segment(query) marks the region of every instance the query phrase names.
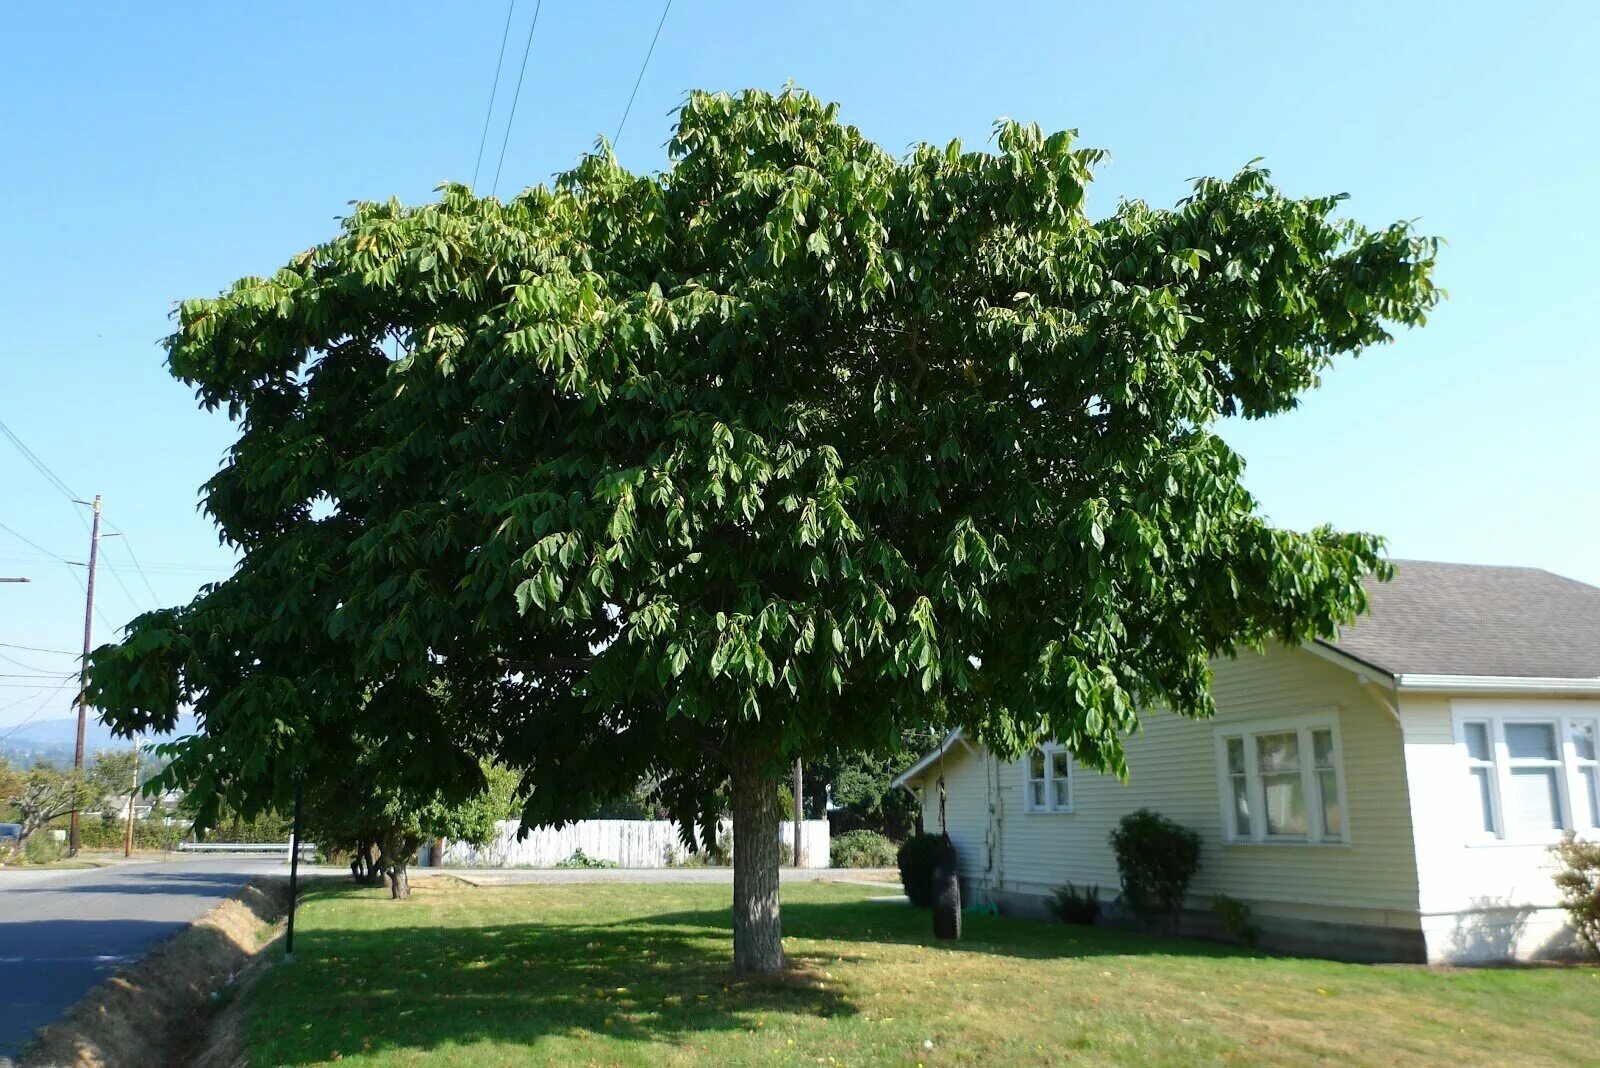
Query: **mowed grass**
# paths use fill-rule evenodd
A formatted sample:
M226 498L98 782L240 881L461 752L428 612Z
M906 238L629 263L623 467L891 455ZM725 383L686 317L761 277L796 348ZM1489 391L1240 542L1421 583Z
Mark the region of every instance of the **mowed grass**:
M954 1064L1439 1063L1594 1063L1600 1051L1600 969L1580 967L1462 970L1357 965L1250 955L1203 943L994 917L969 916L963 942L935 944L927 912L871 899L890 890L843 884L800 884L784 887L784 923L793 972L785 981L743 982L730 976L729 888L721 886L592 884L478 889L446 879L418 880L411 902L391 902L383 890L323 887L311 893L298 914L296 960L272 968L253 991L245 1026L254 1067L338 1063L343 1065Z

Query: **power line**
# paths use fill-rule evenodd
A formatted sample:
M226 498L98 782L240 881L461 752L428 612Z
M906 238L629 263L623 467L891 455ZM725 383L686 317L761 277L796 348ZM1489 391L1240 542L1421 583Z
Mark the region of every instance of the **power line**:
M49 704L51 697L58 695L66 684L64 683L47 693L37 706L21 721L5 734L0 736L0 742L6 741L39 716Z
M637 78L612 141L613 150L619 140L648 66L660 36L672 4L672 0L666 0L661 16L641 67Z
M509 32L517 0L510 0L492 86L473 174L472 184L475 193L481 166L482 160L497 94Z
M122 538L122 545L134 565L153 601L152 608L160 608L161 596L156 592L132 547L131 542L126 533L108 520L107 524Z
M34 665L0 652L0 660L3 660L15 666L22 667L37 672L48 674L47 669Z
M78 495L27 446L16 433L0 419L0 433L7 437L19 451L52 485L55 489L76 504Z
M0 528L31 547L58 562L75 566L80 566L60 555L55 553L33 541L7 525L0 523Z
M76 651L53 649L40 647L34 647L9 643L0 643L0 648L4 648L17 649L26 651L53 654L77 656L79 655Z
M496 193L508 143L514 121L532 42L542 6L542 0L537 0L525 46L518 78L513 96L497 165L494 182L491 188L491 196Z
M121 629L110 622L97 604L94 610L95 615L113 636ZM87 599L88 591L82 579L78 578L77 573L69 570L70 572Z

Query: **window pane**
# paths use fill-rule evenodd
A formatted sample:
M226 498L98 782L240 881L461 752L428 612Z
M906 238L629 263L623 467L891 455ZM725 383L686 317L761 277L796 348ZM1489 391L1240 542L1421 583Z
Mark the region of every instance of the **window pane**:
M1297 731L1284 733L1259 735L1256 737L1259 769L1264 774L1274 772L1299 770L1299 737Z
M1043 751L1035 749L1030 755L1030 778L1036 780L1043 780L1045 773L1045 760Z
M1595 729L1593 721L1578 721L1573 723L1572 732L1572 739L1578 758L1584 760L1596 760L1596 750Z
M1587 796L1590 828L1600 828L1600 770L1592 766L1580 769L1580 775Z
M1250 816L1247 783L1243 776L1231 777L1233 801L1235 833L1240 837L1248 837L1253 834Z
M1321 798L1324 833L1331 838L1342 838L1342 805L1338 790L1337 776L1333 770L1323 770L1318 772L1318 776Z
M1480 814L1480 829L1486 833L1494 834L1496 830L1493 812L1491 769L1486 767L1470 768L1478 798Z
M1069 788L1069 781L1065 778L1056 778L1052 780L1053 802L1054 807L1060 809L1067 809L1070 803Z
M1504 728L1507 748L1510 757L1514 759L1540 759L1557 760L1556 734L1554 724L1548 723L1507 723Z
M1051 753L1052 778L1064 781L1070 776L1070 755L1065 751L1058 750Z
M1045 799L1044 794L1044 782L1035 780L1029 782L1030 794L1030 803L1033 808L1043 808Z
M1492 758L1489 737L1488 724L1480 722L1463 724L1464 738L1469 756L1471 760L1489 762Z
M1334 766L1333 751L1333 732L1325 728L1312 731L1314 758L1315 767L1330 768Z
M1227 744L1228 773L1237 775L1245 773L1245 757L1243 741L1241 738L1229 738Z
M1556 768L1512 768L1510 775L1510 796L1508 800L1508 823L1511 831L1532 832L1547 831L1561 827Z
M1288 774L1264 775L1262 779L1266 805L1266 832L1272 835L1290 835L1303 836L1308 832L1303 783L1299 772Z

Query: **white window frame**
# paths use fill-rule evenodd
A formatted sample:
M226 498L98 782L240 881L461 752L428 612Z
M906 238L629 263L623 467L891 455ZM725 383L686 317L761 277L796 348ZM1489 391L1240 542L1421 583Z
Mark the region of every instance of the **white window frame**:
M1064 746L1053 743L1043 743L1025 753L1021 762L1024 808L1026 812L1038 814L1071 814L1074 810L1075 764L1069 750ZM1056 754L1065 754L1067 767L1066 784L1067 801L1064 806L1055 804L1054 782L1058 781L1054 771ZM1043 780L1034 779L1031 772L1032 758L1035 752L1043 753L1045 774ZM1032 783L1042 781L1044 785L1044 805L1036 805L1033 800Z
M1342 741L1337 710L1267 720L1235 722L1215 727L1214 737L1219 808L1224 842L1235 844L1348 846L1352 839L1350 801L1342 755ZM1307 805L1307 835L1275 835L1267 833L1265 790L1258 764L1257 736L1295 732L1299 735L1302 794ZM1342 832L1336 836L1329 834L1324 826L1325 815L1315 759L1313 732L1324 730L1331 732L1333 768L1338 793ZM1240 739L1244 753L1246 790L1252 818L1249 833L1239 833L1235 820L1233 792L1226 750L1230 739Z
M1491 801L1495 827L1489 833L1474 825L1465 835L1469 844L1550 845L1570 831L1588 836L1600 835L1600 827L1591 823L1583 768L1600 766L1600 761L1579 758L1573 739L1574 726L1582 721L1592 724L1600 745L1600 709L1588 702L1505 702L1482 700L1452 701L1454 739L1461 773L1458 780L1464 793L1476 789L1469 768L1491 766ZM1505 799L1510 795L1512 772L1514 767L1547 767L1556 769L1559 828L1533 833L1512 833L1506 816ZM1556 732L1558 760L1524 758L1512 760L1505 742L1506 725L1529 724L1552 726ZM1482 762L1471 759L1466 742L1466 725L1481 722L1489 727L1492 761ZM1468 811L1481 812L1481 800L1473 793Z

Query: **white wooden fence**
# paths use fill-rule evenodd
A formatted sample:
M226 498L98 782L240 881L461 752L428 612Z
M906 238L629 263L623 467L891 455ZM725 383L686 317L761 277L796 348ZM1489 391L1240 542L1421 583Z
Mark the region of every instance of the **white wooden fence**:
M690 855L680 839L677 822L645 820L585 820L557 829L532 829L523 840L517 841L517 821L500 821L496 838L484 846L448 840L438 867L552 867L581 851L588 858L613 862L620 867L657 868L688 862ZM803 867L826 869L829 865L829 823L825 820L805 820L801 826ZM780 840L787 845L793 838L793 822L782 822ZM731 841L731 821L723 821L718 828L719 841ZM431 847L419 860L425 864L434 864Z

